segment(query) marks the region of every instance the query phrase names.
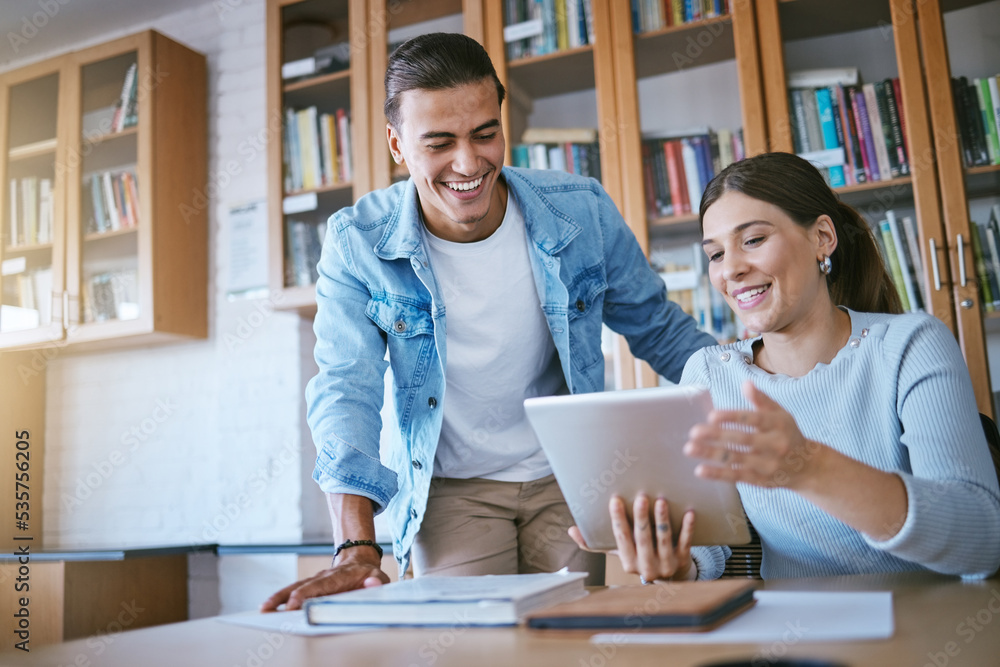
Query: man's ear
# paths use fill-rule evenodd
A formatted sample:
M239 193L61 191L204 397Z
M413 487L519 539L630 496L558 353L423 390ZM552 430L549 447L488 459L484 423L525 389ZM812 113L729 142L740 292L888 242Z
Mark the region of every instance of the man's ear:
M390 152L394 160L398 164L402 164L404 160L400 146L400 139L398 131L391 124L387 123L386 128L387 135L387 140Z
M819 217L816 222L813 229L817 243L817 253L819 257L832 255L838 244L837 232L831 217L824 214Z

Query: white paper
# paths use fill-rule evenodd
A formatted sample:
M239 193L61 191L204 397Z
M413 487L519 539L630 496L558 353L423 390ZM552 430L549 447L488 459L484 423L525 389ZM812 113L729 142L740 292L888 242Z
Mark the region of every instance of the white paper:
M286 634L312 636L364 632L381 629L376 626L327 625L323 626L310 625L306 619L304 610L267 613L251 613L216 617L220 621L226 623Z
M231 207L228 214L229 240L229 270L228 291L230 295L239 294L266 287L268 280L268 263L267 248L268 238L266 201L261 200Z
M756 605L713 631L694 633L602 633L591 637L591 643L612 644L686 644L759 643L783 642L789 645L808 642L849 641L890 638L894 631L894 622L891 592L829 592L755 591Z
M288 215L316 210L318 206L318 200L317 193L313 192L302 193L302 194L285 197L282 202L283 206L283 214Z

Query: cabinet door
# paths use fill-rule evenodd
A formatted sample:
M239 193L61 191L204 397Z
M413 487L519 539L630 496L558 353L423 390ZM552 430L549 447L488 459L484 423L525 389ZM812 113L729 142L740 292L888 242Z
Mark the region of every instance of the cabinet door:
M371 169L368 152L371 109L368 105L368 45L372 28L368 23L366 0L308 1L269 0L267 10L268 50L267 58L268 112L276 128L280 126L280 140L268 142L271 237L271 294L282 307L315 310L316 267L328 217L335 211L349 205L370 189ZM352 37L358 37L362 42L353 44Z
M3 224L0 233L0 291L0 348L40 345L63 339L63 298L65 249L63 229L65 219L63 195L66 183L66 128L64 122L70 73L64 58L8 73L0 82L0 214Z
M625 55L615 60L615 96L618 101L623 210L636 235L646 244L652 265L664 275L671 298L699 321L699 326L725 343L738 336L738 323L722 299L708 284L697 214L703 191L712 177L731 162L764 150L765 130L753 10L750 2L735 2L695 14L690 3L664 3L672 11L630 12L626 3L613 4L612 25L616 55Z
M761 0L756 6L759 27L771 149L799 153L819 165L842 200L854 206L870 224L906 310L931 312L955 330L952 297L946 286L948 266L927 104L927 90L922 71L916 23L910 0L857 1L830 3L817 0Z
M139 134L148 130L149 118L140 104L143 74L152 71L147 49L141 51L135 38L98 48L82 57L79 67L78 109L73 111L71 151L80 157L73 162L69 190L67 237L69 250L67 290L70 298L70 337L79 340L112 339L152 329L151 256L152 228L149 211L149 184L145 178L150 172L139 162L147 158Z
M933 0L917 3L920 36L928 89L946 238L944 246L951 270L941 289L952 291L957 336L971 372L981 413L994 414L991 380L992 362L988 359L984 320L995 334L1000 319L1000 256L997 245L1000 240L1000 98L1000 43L996 38L996 26L1000 24L1000 2L942 2ZM1000 350L993 357L1000 362Z
M509 164L520 167L559 169L597 178L622 211L623 205L618 125L611 16L613 3L609 0L556 0L536 3L483 1L484 44L508 93L502 109ZM636 365L624 340L606 330L604 338L607 389L637 387Z

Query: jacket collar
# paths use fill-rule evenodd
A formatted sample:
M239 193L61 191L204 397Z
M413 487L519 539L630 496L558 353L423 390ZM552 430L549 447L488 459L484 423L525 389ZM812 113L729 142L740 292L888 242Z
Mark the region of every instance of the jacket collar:
M516 198L524 217L527 231L534 245L547 254L553 255L561 251L583 229L570 213L555 207L539 186L527 177L523 170L504 167L501 172L510 193ZM421 216L415 183L411 179L402 185L403 193L389 217L384 234L373 250L379 258L387 260L413 257L422 254Z

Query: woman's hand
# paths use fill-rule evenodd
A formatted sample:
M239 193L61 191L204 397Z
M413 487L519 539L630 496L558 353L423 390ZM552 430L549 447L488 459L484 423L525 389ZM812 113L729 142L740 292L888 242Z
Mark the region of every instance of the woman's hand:
M683 452L689 456L705 460L695 470L698 477L770 487L785 487L799 491L807 490L818 475L827 447L817 442L806 439L799 430L792 415L747 380L743 386L743 393L753 406L753 410L720 410L711 412L707 423L696 425L691 430Z
M609 506L617 549L611 552L619 556L624 571L639 575L646 583L659 579L691 579L696 573L690 554L694 523L694 511L685 513L676 545L674 544L673 531L670 521L668 502L662 498L657 499L651 509L647 495L639 494L634 501L633 506L634 526L628 517L624 500L616 495L610 499ZM574 526L569 529L569 534L581 548L589 550L578 528Z

